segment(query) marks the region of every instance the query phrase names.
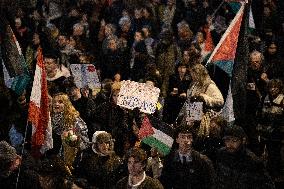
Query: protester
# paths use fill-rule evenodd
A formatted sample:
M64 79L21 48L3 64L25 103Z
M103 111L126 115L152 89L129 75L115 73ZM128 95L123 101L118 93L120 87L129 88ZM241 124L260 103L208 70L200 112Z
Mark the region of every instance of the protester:
M175 122L180 110L184 103L186 99L186 92L190 85L190 79L189 74L187 70L186 64L180 63L176 66L177 68L176 73L170 76L168 89L167 96L165 100L165 105L163 113L163 117L164 121L171 124Z
M192 144L194 140L194 136L195 134L194 129L187 126L181 126L177 128L175 141L177 144L177 149L173 148L171 153L166 157L164 165L160 179L165 189L175 188L177 189L198 188L203 189L214 188L215 184L215 173L212 162L208 158L207 156L203 155L196 151L192 148Z
M91 140L93 133L99 128L96 128L96 126L93 122L93 116L95 112L95 104L93 100L91 98L83 96L79 88L75 86L74 86L69 89L68 90L68 95L71 100L72 104L76 110L80 113L80 116L87 125L88 131L88 135L90 140Z
M190 68L190 73L192 81L191 85L187 91L187 103L199 102L203 102L203 113L201 120L200 126L198 130L198 135L201 136L209 136L210 120L214 115L217 115L217 112L220 111L224 103L223 95L221 93L219 89L216 85L211 79L208 73L208 72L204 66L200 64L197 64ZM185 105L184 105L179 115L179 116L182 120L183 124L185 122L187 118Z
M106 188L110 189L114 188L117 181L122 178L122 169L121 171L122 160L117 156L113 150L113 140L111 134L104 131L96 131L93 136L92 141L92 145L81 154L78 158L80 159L77 167L76 173L77 177L82 178L86 178L88 182L88 187L92 187L106 189Z
M246 141L248 147L265 161L267 167L277 187L282 188L283 181L281 173L283 158L281 122L281 115L273 111L279 108L280 91L274 98L275 83L283 83L284 31L284 5L282 1L271 0L249 1L240 17L244 21L250 16L249 28L244 28L243 21L239 31L236 26L226 30L233 20L240 9L239 2L216 0L88 0L77 1L41 0L26 1L2 0L0 8L0 69L4 71L0 76L1 91L0 138L13 145L20 152L24 146L25 155L30 155L34 148L31 135L35 132L43 141L36 140L42 144L47 142L55 147L36 161L48 163L39 173L42 188L64 188L89 187L88 182L81 172L66 179L65 170L69 176L75 173L73 168L78 169L78 158L89 143L88 136L91 140L94 132L102 130L112 135L115 154L121 158L125 158L130 147L141 145L148 155L154 146L146 146L138 135L142 121L138 115L143 115L136 106L133 111L116 103L117 99L129 102L135 99L135 103L143 99L146 90L139 91L139 99L124 97L120 90L126 80L147 83L147 86L156 87L160 90L157 104L147 104L151 99L145 99L144 109L151 105L155 111L154 115L160 124L175 128L181 120L183 124L190 125L197 136L193 142L193 148L207 155L215 162L217 149L223 145L222 130L225 124L219 116L221 112L230 126L233 120L242 125L248 137ZM47 106L42 93L45 89L45 80L47 80L48 94L55 98L48 103L54 105L49 109L53 134L53 142L46 136L47 130L40 124L36 127L27 121L31 89L39 86L42 90L35 90L37 113L41 114ZM213 53L227 49L223 55L234 55L234 59L227 60L234 63L232 74L228 73L227 61L219 61L215 64L207 64L207 58ZM157 159L158 154L152 153L146 175L159 178L164 158ZM234 34L239 36L236 52L229 40L219 40L224 35ZM37 50L40 46L44 56L43 67L40 72L35 72L35 67L42 64L37 59ZM75 87L80 83L89 84L96 79L97 86L91 89ZM76 70L72 64L92 64L95 66ZM55 106L59 106L58 99L65 104L62 113L55 113ZM203 102L203 107L201 111L191 109L198 102ZM51 154L59 155L59 162ZM71 100L64 100L67 93ZM90 150L90 154L96 156L94 151ZM57 169L58 162L63 166ZM49 164L57 165L50 169ZM198 120L194 116L200 113ZM92 174L99 174L97 170Z
M40 189L39 176L35 170L33 169L32 165L27 166L23 166L23 163L28 163L28 162L16 153L16 149L8 144L6 141L1 141L0 144L0 181L2 185L1 187L5 189L12 189L16 188L16 186L20 189L30 188L33 189ZM21 167L21 173L18 181L17 178L17 174L20 168Z
M67 132L71 130L79 137L80 143L78 147L81 150L87 149L89 140L87 134L88 130L85 122L80 118L79 113L73 106L69 99L67 95L62 93L57 93L59 94L54 95L52 101L52 102L51 122L52 126L53 148L46 153L49 155L61 155L60 152L62 153L62 137L65 131L66 132Z
M281 155L281 149L283 149L283 144L282 144L284 137L283 133L284 119L283 120L284 112L284 104L283 85L282 81L277 79L271 79L268 84L268 93L264 100L259 118L258 130L261 143L267 148L263 150L263 153L267 153L267 167L269 172L272 177L279 180L283 179L283 170L284 172L283 163L283 155Z
M246 136L244 130L240 126L234 125L235 126L226 128L224 135L224 139L225 147L219 150L217 156L216 164L217 182L217 188L232 188L236 189L257 188L264 188L271 189L275 188L273 183L266 170L264 167L263 162L252 152L246 148L245 144L246 140Z
M255 118L257 114L258 111L259 113L260 106L266 93L267 77L266 73L264 73L264 59L263 54L258 51L253 51L250 55L250 60L247 74L246 95L246 114L247 126L244 128L248 136L249 144L249 148L255 153L259 155L263 152L259 152L259 144L256 133L257 120Z
M132 188L149 189L147 188L156 189L163 189L163 187L160 182L156 179L154 179L146 175L145 171L147 162L147 156L145 151L141 149L137 148L132 148L134 149L130 149L128 153L126 158L128 167L129 174L130 175L123 178L119 181L118 182L116 186L116 189Z

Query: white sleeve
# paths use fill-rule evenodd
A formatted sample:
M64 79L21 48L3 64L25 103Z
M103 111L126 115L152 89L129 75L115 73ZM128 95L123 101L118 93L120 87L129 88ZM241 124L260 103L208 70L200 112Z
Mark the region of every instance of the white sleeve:
M218 88L215 83L211 83L208 87L205 93L201 94L203 97L206 105L210 107L219 107L223 106L224 102L224 100L222 94Z

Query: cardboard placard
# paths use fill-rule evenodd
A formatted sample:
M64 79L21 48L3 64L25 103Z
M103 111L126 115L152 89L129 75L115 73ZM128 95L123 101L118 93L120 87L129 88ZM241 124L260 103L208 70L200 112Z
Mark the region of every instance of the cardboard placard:
M127 108L132 110L133 109L137 107L139 108L141 112L147 113L151 114L155 112L158 99L160 91L160 89L144 83L140 83L128 80L126 81L122 81L121 84L121 88L118 96L117 105Z
M101 87L101 84L97 74L95 66L91 64L71 64L70 67L70 69L74 78L75 85L79 88L83 88L87 86L92 89L96 89Z
M202 119L203 113L203 102L191 102L186 104L187 120L196 121L200 121Z

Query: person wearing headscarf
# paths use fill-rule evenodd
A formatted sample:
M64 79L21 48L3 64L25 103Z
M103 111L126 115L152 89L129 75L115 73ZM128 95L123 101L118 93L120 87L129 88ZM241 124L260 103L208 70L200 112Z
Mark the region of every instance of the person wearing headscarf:
M121 173L122 163L121 159L117 156L113 150L113 140L111 134L104 131L96 131L93 135L92 141L92 145L88 149L84 150L80 158L80 162L76 168L76 175L87 180L89 187L94 187L100 189L113 189L116 183L121 177Z

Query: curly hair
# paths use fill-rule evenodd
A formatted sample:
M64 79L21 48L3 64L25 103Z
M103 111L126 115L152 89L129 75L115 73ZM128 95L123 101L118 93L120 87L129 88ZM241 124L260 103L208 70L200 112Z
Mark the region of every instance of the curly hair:
M69 128L73 128L74 124L76 120L79 116L79 112L75 109L71 102L69 98L66 94L62 93L58 93L53 96L53 98L57 97L61 100L62 100L64 104L64 108L63 115L64 119L65 127ZM51 113L54 114L54 112Z

